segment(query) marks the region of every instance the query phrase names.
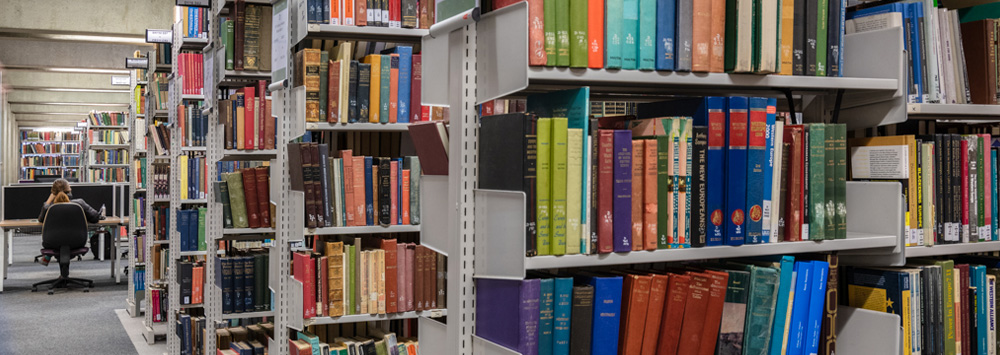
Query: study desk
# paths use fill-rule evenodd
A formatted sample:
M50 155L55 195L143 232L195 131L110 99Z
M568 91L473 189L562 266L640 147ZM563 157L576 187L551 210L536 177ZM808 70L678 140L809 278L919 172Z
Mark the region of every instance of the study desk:
M0 221L0 228L3 232L3 242L0 242L0 276L0 293L3 293L3 283L7 276L8 266L12 264L13 257L12 244L15 230L19 228L42 227L43 224L36 219L13 219ZM127 224L128 220L115 217L109 217L96 223L89 223L88 228L107 227L112 236L111 255L111 277L116 279L116 283L120 283L120 279L116 277L116 263L118 259L117 255L118 231L116 227Z

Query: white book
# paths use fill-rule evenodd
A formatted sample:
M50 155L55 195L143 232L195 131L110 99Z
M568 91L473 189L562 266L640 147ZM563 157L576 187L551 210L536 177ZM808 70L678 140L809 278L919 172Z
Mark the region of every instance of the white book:
M845 21L845 33L850 34L868 32L890 28L903 27L903 22L902 13L898 12L889 12L850 19Z
M954 68L956 81L958 90L956 94L958 98L958 103L965 104L969 103L968 90L968 81L964 51L964 46L961 40L960 24L957 9L949 11L951 23L952 38L954 51L955 55L953 59L955 62Z
M997 355L996 351L996 347L991 345L996 343L996 304L995 300L996 294L996 276L987 274L986 276L987 280L987 317L988 319L987 324L988 328L987 335L988 333L987 343L991 346L987 346L988 352L989 355Z
M331 225L338 227L343 226L342 216L343 206L343 194L340 187L342 183L342 158L333 158L330 167L332 171L332 181L330 187L333 191L334 201L333 200L331 215L333 220Z
M736 62L734 72L741 73L753 72L752 61L752 31L745 29L751 29L753 21L753 10L754 0L736 0L737 14L737 28L744 29L737 31L736 46Z
M942 81L941 103L956 103L953 65L953 45L951 37L950 24L950 17L947 9L940 8L936 10L939 25L937 28L941 47L939 52L941 56L941 60L939 63Z
M939 69L940 67L939 54L940 41L937 34L938 20L934 4L934 0L921 0L923 6L924 18L924 31L922 35L922 45L926 52L925 60L927 69L924 84L928 90L928 98L923 102L936 103L940 103L940 78Z
M779 39L778 35L779 17L779 0L761 0L760 4L761 8L760 12L762 20L760 22L761 37L759 46L761 46L759 62L758 74L767 74L777 72L779 63L778 54Z
M780 207L782 199L781 190L782 181L781 178L783 143L783 131L784 123L779 119L775 122L773 130L774 132L772 140L774 149L772 151L773 166L772 177L772 191L770 211L770 215L766 214L764 215L770 219L766 220L769 224L770 232L770 243L778 242L779 229L782 227L780 222L783 211Z

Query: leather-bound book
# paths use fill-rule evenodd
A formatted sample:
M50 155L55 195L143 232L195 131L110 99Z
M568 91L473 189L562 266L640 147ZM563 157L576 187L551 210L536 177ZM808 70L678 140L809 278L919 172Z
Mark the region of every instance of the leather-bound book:
M269 182L269 178L268 167L262 167L264 166L254 168L255 172L256 186L256 200L258 204L258 213L260 217L260 221L261 227L269 227L271 224L270 205Z
M640 352L642 346L643 334L649 301L649 294L652 277L647 275L624 274L623 301L623 305L620 330L619 345L619 354L634 354Z
M661 324L663 324L663 312L669 284L670 275L666 274L653 274L651 278L649 293L649 302L646 311L646 318L643 332L641 336L642 340L640 355L652 355L656 354Z
M337 123L340 119L340 89L342 85L340 84L341 76L341 68L342 62L330 60L328 63L328 89L327 96L326 121L332 123Z
M235 70L239 71L244 70L244 44L246 31L245 28L245 21L246 5L245 0L235 0L234 11L235 22L234 29L234 62Z
M394 239L381 239L381 247L384 251L385 255L384 260L385 267L384 271L385 279L384 287L385 291L385 313L394 313L398 312L398 289L397 278L398 280L397 241Z
M257 185L256 170L253 168L242 169L242 175L249 228L261 228L261 223L257 193Z
M242 172L238 171L232 173L224 174L229 190L230 205L233 218L233 224L234 228L247 228L249 225L243 180L243 176Z
M688 273L691 279L683 313L683 321L678 323L680 327L680 336L675 350L668 349L660 352L663 354L699 354L699 350L701 346L703 333L706 321L706 313L709 304L710 288L713 281L711 276L707 273L693 272ZM666 318L670 322L676 322L676 319Z
M996 31L993 19L985 19L961 24L961 38L965 54L969 89L973 104L997 104L997 89L996 84L997 80L996 59L995 51L996 45L993 40Z

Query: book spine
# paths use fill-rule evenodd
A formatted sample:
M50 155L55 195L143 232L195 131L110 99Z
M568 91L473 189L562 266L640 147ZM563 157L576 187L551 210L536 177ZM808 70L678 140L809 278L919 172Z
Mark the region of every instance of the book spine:
M538 355L552 355L554 320L554 306L555 300L554 279L541 279L540 282L539 318L538 335Z
M397 121L400 123L410 123L410 111L412 107L410 103L412 86L411 87L412 67L412 47L404 46L396 47L400 55L399 60L398 93L398 117Z
M846 183L847 169L847 152L846 133L847 129L845 124L837 124L833 126L835 130L835 143L836 147L834 152L835 156L835 178L834 199L835 207L834 216L835 232L834 239L846 239L847 231Z
M667 209L670 193L672 186L670 174L671 160L671 141L668 134L656 136L657 146L657 233L658 237L657 244L658 249L665 249L669 248L670 240L672 236L672 232L669 227L670 216ZM604 218L597 218L599 224ZM600 212L595 215L602 216L605 215ZM663 122L670 122L670 119L664 119ZM602 155L600 162L604 162ZM669 129L669 125L664 128Z
M827 76L836 77L843 75L840 73L842 37L844 32L845 10L845 0L827 0L829 5L827 25L828 27L827 48L826 72Z
M566 245L567 253L574 254L586 252L582 248L584 239L589 240L589 237L584 238L582 225L583 217L582 213L584 185L583 181L584 173L583 167L584 145L583 128L567 128L567 152L566 159L567 163L566 178L566 232L567 240Z
M569 66L576 68L584 68L588 67L589 60L588 23L588 15L587 11L589 5L588 0L567 0L569 4L568 39L567 37ZM529 4L529 13L530 11L530 2Z
M591 354L591 334L590 330L592 326L594 303L594 287L587 285L581 285L572 287L572 301L569 352L569 354Z
M615 252L625 252L631 250L631 230L630 226L631 220L631 155L631 132L626 130L615 130L614 135L614 143L613 188L614 199L613 204L613 243Z
M614 131L606 130L599 130L598 148L597 203L597 216L613 216L614 186L614 172L616 157L614 144L615 140ZM597 218L597 241L599 253L611 253L614 249L613 239L614 227L611 218ZM541 163L543 159L539 158L539 181L542 175ZM539 130L539 156L541 156L541 130ZM539 235L541 231L541 213L539 219ZM542 207L541 200L539 200L539 211ZM541 184L539 190L539 195L542 195Z
M693 170L691 174L691 183L689 187L690 191L689 195L691 202L691 225L692 232L690 242L692 247L703 247L707 245L708 235L709 231L707 203L707 194L708 158L708 126L694 126L692 130L693 138Z
M675 37L676 48L675 71L692 71L693 39L693 4L694 0L677 0L675 13L676 17L675 23L676 25Z
M747 197L745 193L747 186L747 177L746 173L748 164L747 146L748 142L748 102L746 97L730 97L729 102L729 109L727 131L728 141L726 153L727 176L726 185L726 193L727 227L724 239L724 245L742 245L745 239L746 231L745 209L747 205Z
M554 319L552 349L552 354L557 355L569 355L570 343L570 336L571 299L573 291L573 278L556 278L554 282L555 293L554 300Z
M692 57L691 62L692 66L691 71L698 72L707 72L710 70L712 58L712 14L711 16L712 5L712 1L693 1L692 6Z
M567 209L566 202L567 150L568 120L564 118L553 118L552 123L550 148L551 152L550 164L551 168L550 187L549 197L550 201L551 249L551 255L565 255L567 251Z
M526 229L525 233L526 241L526 256L532 256L537 255L537 247L538 243L537 236L537 210L538 202L536 198L537 180L537 152L538 146L537 121L534 117L528 116L523 121L523 132L524 156L522 160L524 175L522 185L522 189L525 193L526 197ZM411 206L411 210L416 210L415 206Z
M818 0L816 4L816 16L811 18L816 20L816 27L814 35L815 43L815 48L816 76L827 76L827 55L828 49L827 45L829 21L828 15L830 11L829 2L835 2L839 0Z
M707 233L706 246L723 245L727 228L724 224L725 216L725 175L727 146L726 142L727 122L725 97L707 97L705 102L708 117L705 185L706 190L705 199L705 210L707 214L708 222L704 227L708 228Z
M656 48L655 40L656 36L656 18L657 12L651 10L656 8L657 0L639 0L639 8L648 11L639 11L638 32L637 42L638 50L638 58L637 67L641 70L652 70L655 68Z
M379 79L380 79L379 92L379 108L378 123L389 123L390 117L391 69L391 58L387 55L381 55L381 61L379 62L381 66ZM373 74L373 80L377 79Z
M551 178L553 169L551 164L552 154L552 128L553 126L551 118L542 118L537 120L537 181L537 222L536 226L538 255L550 255L552 252L551 242L552 230L552 223L550 213L551 202L550 197Z
M808 1L804 0L794 0L793 10L794 14L792 24L793 29L792 52L792 75L806 75L807 58L806 53L806 39L807 11L806 7L810 5Z
M644 154L643 156L642 181L643 190L642 194L643 200L642 207L640 211L642 224L642 235L643 245L641 248L647 250L654 250L658 248L657 229L657 216L658 180L657 161L658 157L657 144L656 140L652 139L642 140Z
M588 68L600 69L604 67L605 30L604 26L605 18L605 0L588 0L587 16L588 20L587 32L588 54Z
M545 37L545 2L542 0L528 0L529 22L529 64L537 66L545 65L547 60Z
M674 70L674 60L675 50L674 45L676 0L657 0L656 5L656 36L655 47L656 49L655 70Z
M818 71L817 64L817 38L819 23L818 19L819 9L819 1L826 3L824 0L817 0L817 2L812 2L806 1L805 10L805 40L804 44L805 56L804 61L805 67L805 71L804 75L812 76L816 76ZM825 16L823 20L825 23Z
M644 174L644 158L645 154L643 140L635 139L631 141L632 147L632 163L631 172L632 176L631 197L631 223L632 230L631 234L633 251L642 250L645 245L643 238L644 227L643 222Z
M809 180L808 188L809 198L809 240L821 240L825 239L826 230L825 226L826 222L826 199L825 194L826 190L825 186L826 182L826 154L825 131L826 126L823 124L812 124L808 126L809 134L809 162L808 166Z
M621 46L622 62L621 69L630 70L638 69L639 27L639 0L623 0L622 25L622 42ZM614 13L608 12L609 16Z
M540 319L540 301L541 289L540 280L523 280L520 291L520 307L519 341L520 347L518 351L523 354L538 354Z
M749 99L750 109L748 123L746 184L746 211L747 215L746 228L746 243L753 244L758 244L766 242L763 236L763 215L764 185L769 185L769 181L765 180L768 160L766 156L767 152L767 99L755 97Z
M623 44L625 32L624 18L618 14L624 14L624 0L605 0L605 30L604 28L605 40L604 46L605 52L605 68L610 69L619 69L623 68L623 58L625 47Z
M545 66L556 66L558 61L557 56L556 14L557 16L556 1L542 1L543 5L543 19L544 47L546 58Z

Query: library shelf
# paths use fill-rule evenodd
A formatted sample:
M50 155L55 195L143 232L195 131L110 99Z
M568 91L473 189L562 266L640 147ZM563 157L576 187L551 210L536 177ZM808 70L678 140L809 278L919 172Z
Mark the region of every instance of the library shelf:
M208 252L203 250L201 251L182 251L177 254L177 257L194 256L207 256ZM216 253L219 255L224 255L225 251L224 250L220 250Z
M311 228L305 228L303 231L305 235L335 235L358 234L396 233L420 232L422 226L418 225L391 225L389 226L359 226L337 227Z
M154 110L153 113L152 117L167 117L168 115L168 110Z
M923 118L931 118L938 117L972 119L1000 119L1000 105L966 104L930 104L911 103L907 105L907 114L912 117Z
M171 158L170 157L169 155L154 155L153 158L154 159L154 163L163 164L170 163L167 161ZM158 160L161 162L156 162Z
M37 169L56 168L61 168L65 166L58 165L56 166L24 166L20 168L23 169Z
M89 127L92 129L127 129L130 127L123 125L110 125L106 126L100 125L93 125Z
M21 142L22 144L37 143L47 144L66 143L80 143L80 141L72 141L50 140L27 140Z
M276 158L277 154L277 150L273 149L257 150L245 150L227 149L222 151L223 156L221 161L236 161L259 160L271 160Z
M183 37L180 40L182 50L183 49L201 49L205 47L209 42L207 38Z
M168 73L173 71L174 65L172 64L157 63L155 58L150 58L149 64L150 68L149 67L149 72L153 72Z
M134 192L144 192L148 190L145 188L138 188L133 191Z
M181 95L181 100L205 100L205 96L202 94L185 94Z
M144 230L147 228L144 226L133 226L132 229L135 230Z
M235 313L223 314L221 318L225 320L236 319L256 318L267 317L274 317L275 313L271 310L267 311L251 312Z
M182 199L181 201L180 199L180 204L206 204L208 200L204 199Z
M190 151L206 151L207 149L206 147L202 146L184 146L186 147L181 147L181 151L187 152Z
M362 26L335 25L325 24L309 24L304 21L296 21L300 31L297 32L299 36L293 43L298 43L307 38L322 39L356 40L363 41L393 42L402 43L420 43L423 37L429 35L429 30L425 29L400 28Z
M169 240L156 240L151 242L155 245L169 244Z
M139 85L147 85L148 83L147 81L143 80L141 81L137 81L136 84Z
M139 118L144 118L147 116L144 114L136 114L136 117Z
M233 0L221 0L212 3L213 14L216 16L220 15L224 9L228 9L227 5L232 5L235 1ZM271 5L271 0L244 0L245 4L250 4Z
M905 257L920 257L950 255L1000 251L1000 241L983 241L983 242L949 244L936 244L932 246L913 246L905 248Z
M339 123L317 122L306 122L306 131L371 131L394 132L407 132L409 124L405 123L370 123L366 122L362 123L351 123L343 124Z
M354 323L391 320L410 319L421 317L436 318L442 317L447 315L447 309L432 309L434 310L415 311L411 311L399 313L387 314L366 314L348 315L337 317L316 317L309 319L303 319L302 322L304 326L316 325L350 323Z
M271 71L245 70L239 71L235 70L220 70L220 81L218 85L221 87L228 86L241 86L246 85L248 81L265 80L269 81L271 77Z
M271 234L276 233L276 228L223 228L223 235L232 235L255 234Z
M129 144L91 144L90 146L89 144L89 149L101 149L105 150L112 149L120 149L129 148Z
M135 152L135 154L144 154L144 155L148 153L149 152L145 149L136 149Z
M130 167L130 165L128 164L88 164L87 167L90 168L106 168L125 167Z
M182 309L198 308L202 308L205 306L204 303L200 303L198 304L183 304L179 305L179 308Z
M168 198L156 198L152 199L153 204L154 203L168 203L172 201Z

